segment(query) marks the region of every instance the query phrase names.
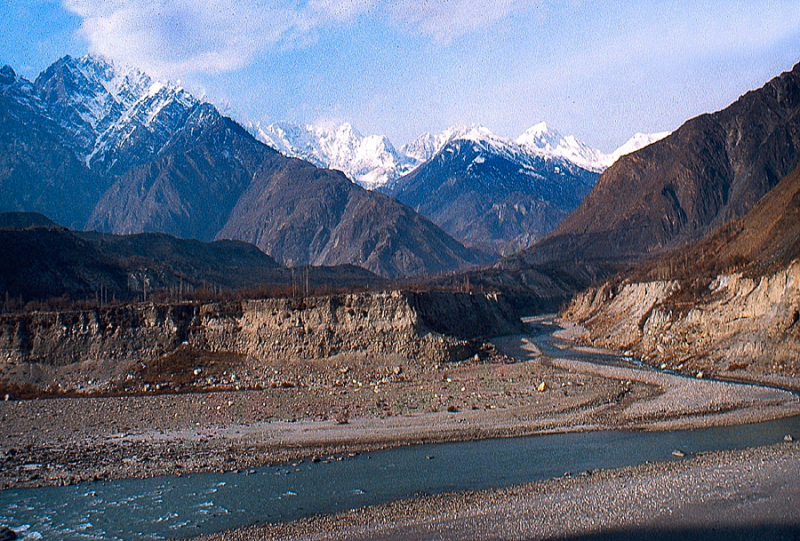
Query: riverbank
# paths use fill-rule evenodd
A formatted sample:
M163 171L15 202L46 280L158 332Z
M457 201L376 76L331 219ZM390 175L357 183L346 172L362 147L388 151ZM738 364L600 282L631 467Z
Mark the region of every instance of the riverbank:
M800 403L796 396L779 390L683 377L631 366L609 366L543 354L529 336L517 335L494 340L500 354L485 362L477 358L458 363L428 366L394 366L391 359L349 356L325 364L315 361L296 362L291 371L305 375L304 384L261 390L143 396L72 398L0 402L4 438L0 446L0 484L3 488L71 484L83 481L244 469L301 459L339 459L355 453L403 445L529 435L536 433L624 428L646 430L688 428L756 422L800 413ZM326 372L338 374L338 384L314 383L315 375Z
M800 529L800 444L787 442L770 446L744 450L707 453L696 457L613 470L588 472L504 489L431 496L283 524L264 525L200 537L197 541L257 541L279 539L286 541L409 540L503 539L508 540L543 539L628 540L632 539L685 540L798 539Z

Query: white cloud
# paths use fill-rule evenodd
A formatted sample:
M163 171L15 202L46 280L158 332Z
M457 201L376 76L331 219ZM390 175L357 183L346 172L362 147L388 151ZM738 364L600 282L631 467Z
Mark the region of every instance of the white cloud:
M395 19L411 24L427 35L440 42L448 43L455 38L475 31L510 15L516 6L531 4L520 0L396 0L390 4L391 12Z
M311 0L304 2L287 0L63 0L65 8L83 18L80 31L88 42L90 51L140 67L156 75L182 75L196 73L215 73L231 71L247 66L258 53L275 44L307 40L309 36L326 24L347 22L372 6L374 0Z
M371 10L383 17L410 24L413 32L418 32L444 43L508 16L517 5L527 4L520 0L62 0L64 7L82 18L80 33L88 42L90 52L103 55L144 69L155 75L183 76L195 73L216 73L233 71L249 65L259 53L273 46L298 46L313 42L317 33L329 25L344 24Z

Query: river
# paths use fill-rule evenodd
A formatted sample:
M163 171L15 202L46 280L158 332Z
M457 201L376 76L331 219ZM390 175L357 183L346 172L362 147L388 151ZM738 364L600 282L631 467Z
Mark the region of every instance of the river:
M212 473L92 483L71 486L5 490L0 492L0 522L19 532L21 539L160 539L214 532L262 522L292 520L311 515L330 513L427 494L496 488L599 469L619 468L651 461L681 460L672 453L678 449L687 457L702 452L766 445L781 441L785 434L800 435L800 417L748 425L668 432L602 431L405 447L353 456L340 456L317 462L305 461L234 473ZM587 359L587 352L558 350L559 356ZM549 352L553 342L538 339L537 346ZM598 362L626 362L619 358L604 356Z

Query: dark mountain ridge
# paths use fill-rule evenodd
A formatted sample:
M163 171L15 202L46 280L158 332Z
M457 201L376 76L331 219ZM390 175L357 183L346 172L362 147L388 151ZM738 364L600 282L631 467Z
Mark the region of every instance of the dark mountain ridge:
M465 245L501 255L509 255L527 247L553 230L588 194L597 178L597 174L585 170L565 160L540 158L514 151L513 147L495 148L486 142L460 139L448 143L430 160L391 185L388 193L427 217Z
M212 105L199 102L178 87L156 83L137 70L125 72L100 59L64 57L45 70L33 84L17 76L9 66L0 71L0 211L30 211L43 213L74 229L95 229L120 234L156 232L206 241L229 238L251 242L289 266L356 264L388 277L449 271L491 261L485 255L462 246L429 221L394 199L360 189L339 173L285 157L255 139L234 121L221 115Z
M800 258L800 166L783 179L771 190L743 217L731 220L713 234L646 262L617 277L617 281L622 280L641 282L652 280L708 281L719 275L740 272L752 277L769 275L787 267L794 261Z
M0 293L11 299L21 298L24 302L66 296L71 300L96 299L99 295L120 300L143 300L157 291L189 292L200 289L235 291L242 288L261 289L272 287L287 289L294 285L299 294L304 287L337 289L359 287L375 287L384 283L375 275L358 267L347 265L336 267L310 267L294 270L283 267L255 246L241 241L220 240L209 243L176 238L162 233L145 233L126 235L72 231L56 224L42 215L26 213L1 213L0 218L0 248L4 255L0 264Z
M649 255L683 245L715 231L731 219L742 216L799 163L800 151L800 63L791 70L773 79L760 89L748 92L727 108L689 120L671 135L619 160L601 175L595 187L579 207L562 222L551 235L524 252L503 262L503 268L522 268L535 263L582 261L604 262L618 270Z

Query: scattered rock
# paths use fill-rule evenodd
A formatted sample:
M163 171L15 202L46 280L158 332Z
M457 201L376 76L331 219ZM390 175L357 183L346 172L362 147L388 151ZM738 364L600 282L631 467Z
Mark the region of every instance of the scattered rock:
M784 441L788 442L792 442L794 441L794 437L790 434L786 434L784 437Z
M676 457L681 458L685 457L685 453L681 450L680 449L676 449L672 451L672 455Z

